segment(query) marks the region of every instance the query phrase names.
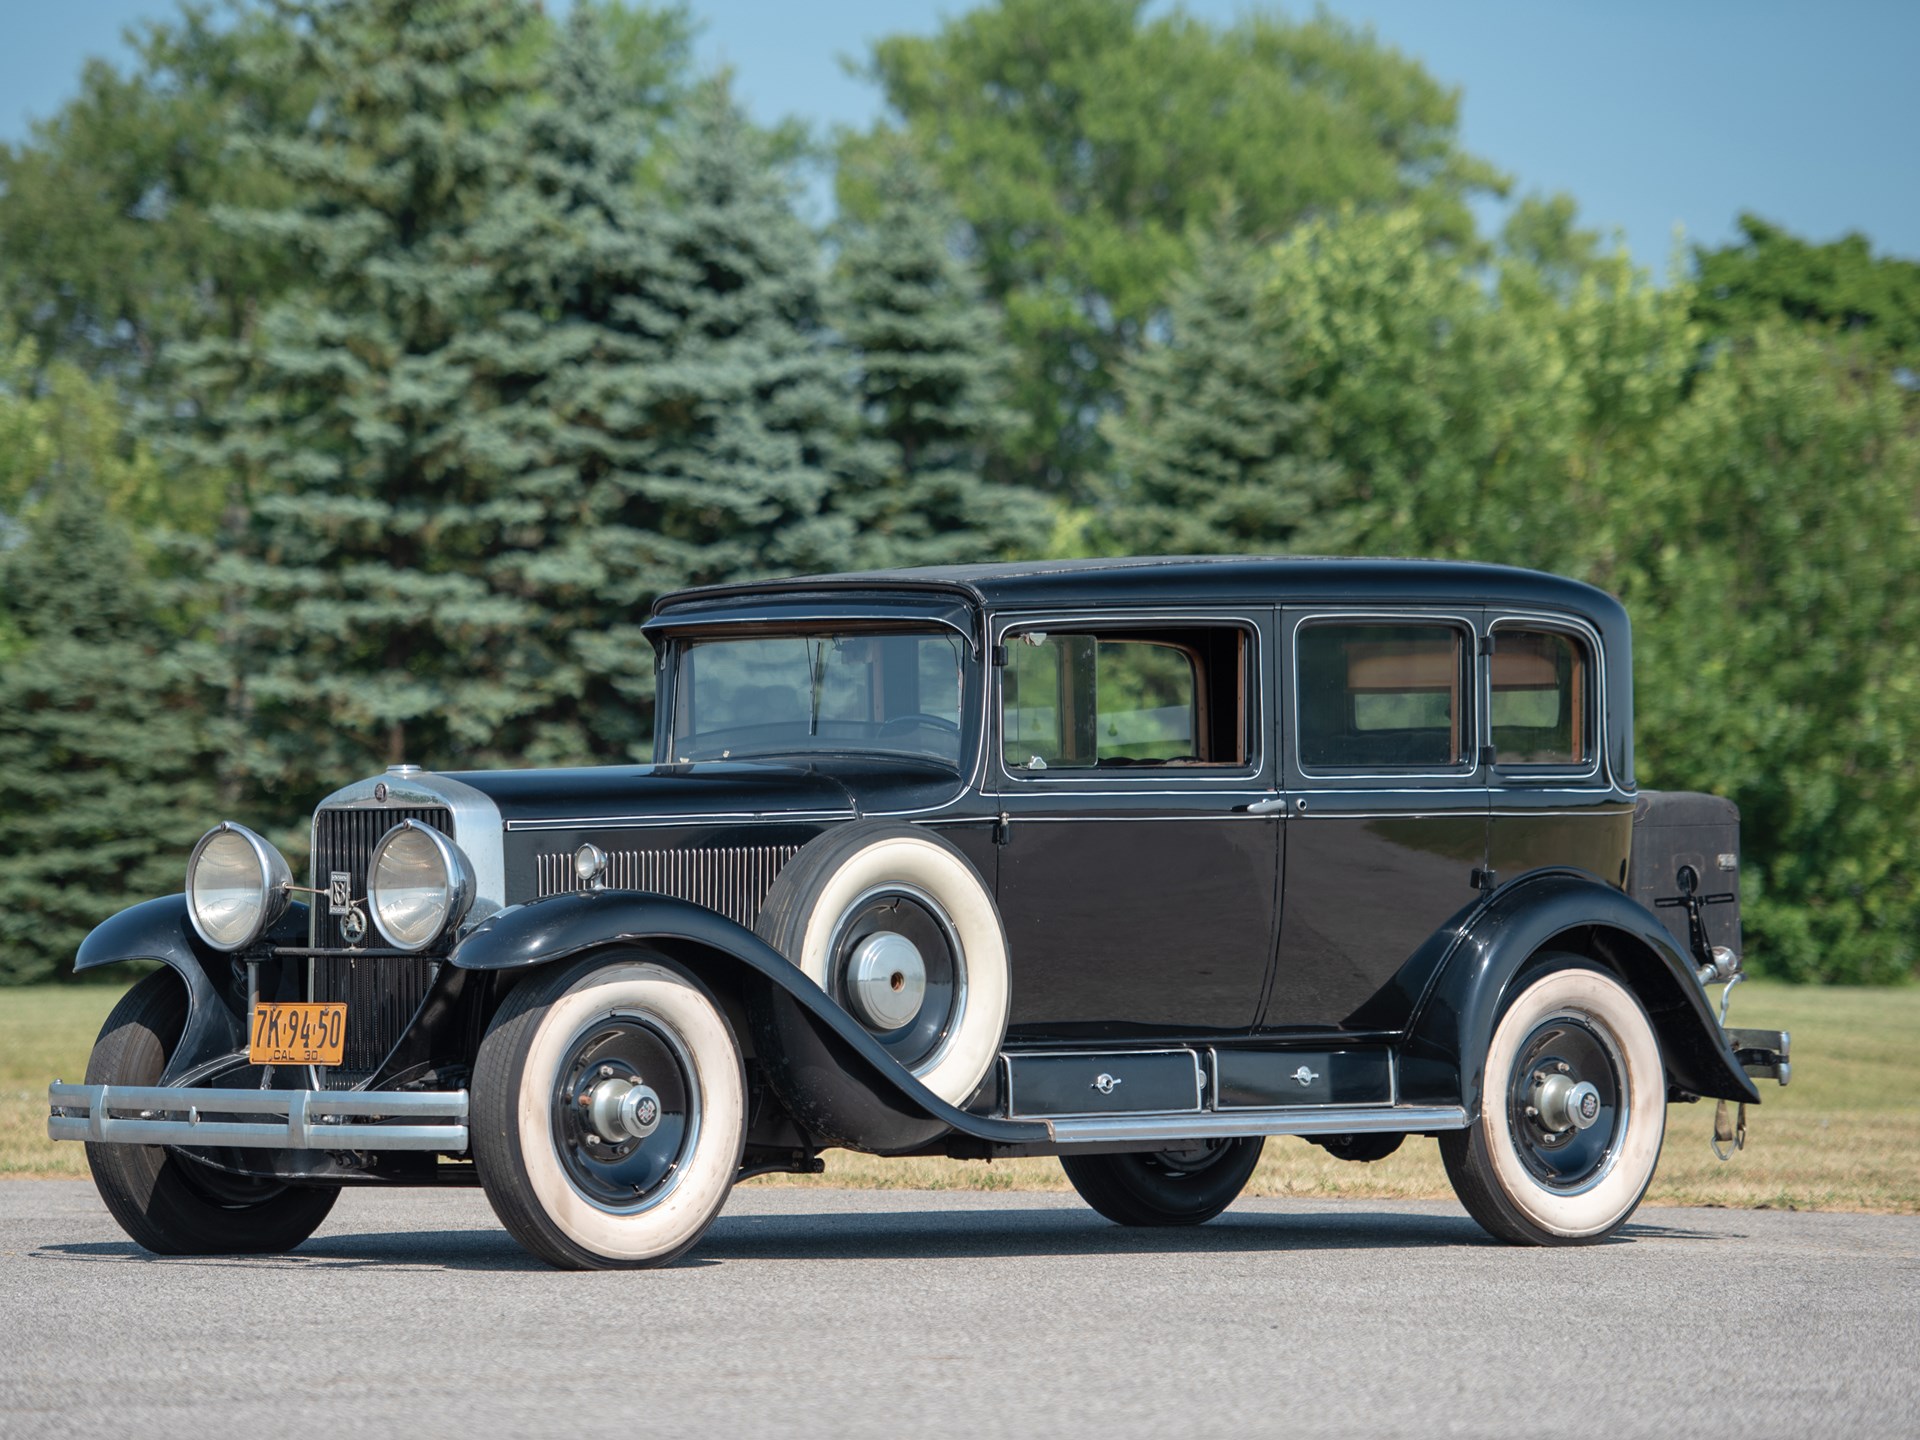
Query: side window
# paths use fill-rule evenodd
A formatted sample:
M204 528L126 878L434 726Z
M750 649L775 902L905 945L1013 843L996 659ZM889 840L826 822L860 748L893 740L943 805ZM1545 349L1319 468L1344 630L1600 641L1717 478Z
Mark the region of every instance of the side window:
M1490 725L1498 765L1584 766L1593 759L1592 684L1587 648L1577 637L1561 632L1499 625L1490 662Z
M1467 707L1470 649L1464 628L1444 623L1309 621L1297 630L1297 690L1299 710L1299 758L1302 768L1332 770L1434 769L1464 764L1470 759L1470 731Z
M1154 766L1249 766L1250 640L1242 628L1224 627L1113 632L1010 631L1002 685L1002 735L1005 766L1015 774Z

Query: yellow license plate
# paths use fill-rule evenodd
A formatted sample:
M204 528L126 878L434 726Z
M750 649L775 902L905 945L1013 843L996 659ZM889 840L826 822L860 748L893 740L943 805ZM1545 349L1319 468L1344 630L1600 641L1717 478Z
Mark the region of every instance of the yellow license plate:
M262 1065L338 1065L343 1059L345 1003L256 1004L249 1048L249 1062Z

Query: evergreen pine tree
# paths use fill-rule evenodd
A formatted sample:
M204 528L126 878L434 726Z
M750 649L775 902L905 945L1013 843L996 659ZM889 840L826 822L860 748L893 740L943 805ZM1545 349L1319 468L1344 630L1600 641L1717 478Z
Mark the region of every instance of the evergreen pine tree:
M1217 234L1201 240L1193 270L1177 283L1170 306L1167 337L1133 356L1121 374L1122 411L1104 424L1113 452L1112 477L1104 487L1107 508L1097 524L1110 547L1122 553L1228 553L1312 548L1332 538L1319 509L1331 494L1338 472L1315 452L1309 406L1296 398L1287 360L1285 327L1273 304L1255 252Z
M186 857L214 805L200 688L182 663L173 637L152 618L156 599L127 538L108 517L99 494L69 479L38 509L18 543L0 555L0 631L11 632L12 652L0 665L0 919L0 985L67 974L76 946L94 924L123 907L180 888Z
M505 542L486 568L494 592L523 603L542 617L511 640L510 651L527 707L511 727L509 750L536 764L636 758L650 747L651 649L636 628L649 595L625 596L626 580L609 571L601 531L623 508L623 473L651 453L654 425L645 398L670 361L670 337L678 321L658 298L668 272L679 273L657 206L642 205L635 182L646 124L619 78L602 20L592 6L575 5L546 58L542 103L525 112L514 175L474 232L475 259L497 275L502 308L462 343L489 390L489 405L470 430L474 470L489 476Z
M250 344L208 344L188 353L200 427L189 449L236 476L235 522L211 578L225 595L222 643L234 666L232 717L261 742L243 759L249 778L301 803L337 778L403 759L441 765L496 760L495 738L525 705L507 661L511 639L534 621L526 607L490 588L483 573L509 519L472 454L491 440L466 335L493 307L494 274L473 262L471 232L515 151L496 123L521 82L511 61L533 11L523 4L476 0L278 0L278 15L297 41L286 63L319 88L320 103L302 132L258 137L257 153L288 180L297 199L285 208L230 217L240 233L277 241L311 277L303 291L268 310Z
M901 148L886 159L872 185L880 199L868 218L845 222L831 293L833 320L855 360L873 475L841 486L834 507L857 527L853 562L862 566L956 563L1011 557L1045 548L1051 521L1043 501L1033 492L987 479L986 467L1016 419L1003 403L1002 385L1009 361L995 311L984 301L976 275L953 252L951 241L962 223L925 168Z
M858 420L851 389L824 335L818 242L798 216L767 137L752 129L721 85L697 96L664 167L661 206L641 220L628 214L616 228L618 262L570 300L605 342L581 371L545 391L582 489L574 534L561 551L565 566L590 587L575 611L585 621L571 638L586 675L582 714L596 753L611 759L645 757L651 731L652 653L638 628L655 597L676 586L837 567L846 561L851 526L824 509L829 493L854 464Z

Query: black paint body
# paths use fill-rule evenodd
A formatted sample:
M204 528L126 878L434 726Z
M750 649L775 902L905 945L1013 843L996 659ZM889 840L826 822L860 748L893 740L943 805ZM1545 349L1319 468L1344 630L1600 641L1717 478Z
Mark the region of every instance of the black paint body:
M1161 1114L1197 1064L1222 1111L1322 1104L1455 1104L1477 1114L1487 1037L1516 978L1543 952L1573 951L1619 972L1648 1007L1677 1091L1758 1101L1707 1007L1690 958L1663 921L1624 893L1633 838L1632 657L1625 612L1602 591L1537 572L1433 562L1252 559L1066 563L817 578L683 593L662 600L646 630L663 652L661 713L671 713L674 645L684 637L779 631L798 625L942 624L967 639L961 769L862 755L451 775L491 800L500 815L507 906L457 939L402 1044L370 1083L462 1084L488 1017L519 974L597 949L645 945L713 990L753 1048L800 1047L817 1073L844 1077L757 1120L748 1159L846 1143L881 1153L994 1154L1048 1149L1047 1134L1021 1115L1107 1113L1115 1107L1077 1095L1082 1111L1034 1108L1060 1084L1048 1055L1092 1051L1133 1067L1116 1095L1152 1095ZM793 965L756 938L736 880L732 914L644 890L578 891L567 877L574 849L590 842L648 875L691 853L723 857L736 876L766 876L823 830L861 818L929 826L959 847L995 894L1009 940L1013 992L1005 1056L965 1110L938 1101ZM1000 762L997 661L1007 629L1023 622L1095 626L1116 616L1158 623L1241 625L1251 639L1251 727L1244 768L1224 775L1153 767L1075 776L1014 775ZM1475 646L1471 752L1438 774L1316 774L1299 763L1293 648L1299 626L1324 617L1447 618ZM1519 621L1576 631L1594 650L1593 763L1576 775L1505 766L1487 743L1485 648L1499 626ZM200 946L175 896L115 916L87 940L80 967L134 957L160 959L185 976L191 1001L188 1035L170 1073L232 1074L244 1065L245 964ZM274 1173L343 1178L318 1157L276 1157ZM305 916L282 921L271 943L292 944Z

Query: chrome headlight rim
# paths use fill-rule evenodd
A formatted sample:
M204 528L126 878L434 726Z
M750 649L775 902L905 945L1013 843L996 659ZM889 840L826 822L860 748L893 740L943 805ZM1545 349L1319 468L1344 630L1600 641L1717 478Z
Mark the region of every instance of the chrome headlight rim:
M430 947L459 926L474 901L477 885L472 864L456 844L442 832L411 817L390 828L375 845L367 862L367 914L383 940L393 949L415 954ZM382 900L381 869L390 847L404 838L408 844L424 841L429 846L440 867L441 895L429 929L412 937L397 931L397 927Z
M291 902L292 873L288 863L275 846L250 828L233 821L224 821L201 836L191 851L186 869L185 899L189 921L198 937L211 948L228 953L240 951L256 943L286 911ZM200 866L209 848L225 837L235 837L247 847L257 873L259 897L252 922L241 938L222 938L202 914Z

